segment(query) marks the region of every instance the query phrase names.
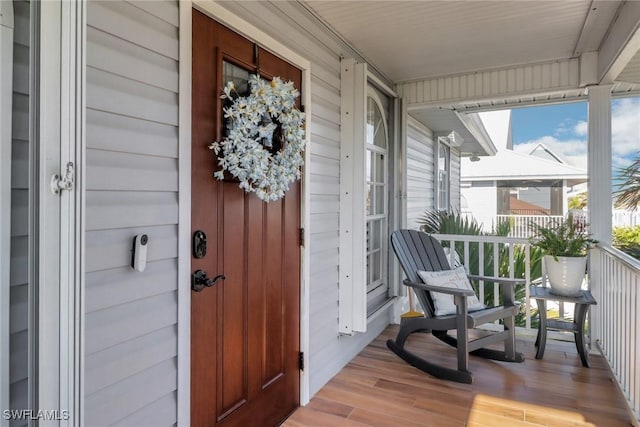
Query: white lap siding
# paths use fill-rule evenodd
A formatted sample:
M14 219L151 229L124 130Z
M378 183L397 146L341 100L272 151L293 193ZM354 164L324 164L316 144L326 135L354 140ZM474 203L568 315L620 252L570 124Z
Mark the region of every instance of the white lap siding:
M10 337L9 350L10 354L9 403L11 409L28 409L29 341L29 251L30 238L29 215L29 159L32 148L29 135L30 69L30 3L26 1L14 1L13 88L12 111L11 197L10 290ZM12 420L10 426L27 426L27 420Z
M417 221L426 211L434 208L434 150L433 135L430 129L410 117L407 123L407 228L420 228Z
M123 425L167 426L176 423L177 354L178 144L178 33L179 11L177 2L137 2L89 1L87 9L87 78L86 227L85 424L92 426ZM141 274L130 268L132 238L141 232L149 236L148 268Z

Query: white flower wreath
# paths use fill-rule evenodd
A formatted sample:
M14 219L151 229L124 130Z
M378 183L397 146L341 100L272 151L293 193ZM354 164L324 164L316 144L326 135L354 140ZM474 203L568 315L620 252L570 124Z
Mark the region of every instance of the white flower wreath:
M260 199L266 202L282 198L292 182L300 179L300 168L303 163L303 153L305 145L304 114L295 107L295 101L299 94L291 81L285 83L277 76L270 82L261 79L259 75L252 75L249 80L250 94L245 97L239 96L232 81L227 83L221 98L232 100L231 105L224 109L224 116L227 120L228 134L221 142L214 142L209 146L218 156L218 165L222 168L214 173L214 177L220 180L224 179L224 171L228 172L240 181L239 186L247 192L255 192ZM273 146L273 137L279 124L281 128L283 148L274 154L269 151Z

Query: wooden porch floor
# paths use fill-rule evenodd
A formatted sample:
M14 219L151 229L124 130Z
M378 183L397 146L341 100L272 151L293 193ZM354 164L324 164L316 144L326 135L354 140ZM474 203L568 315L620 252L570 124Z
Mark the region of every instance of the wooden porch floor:
M491 426L594 426L611 427L632 425L625 409L624 402L601 356L591 355L592 368L582 367L573 343L548 340L544 360L535 360L535 348L532 339L519 340L517 344L518 351L523 352L526 359L522 364L490 361L471 356L470 368L474 375L474 385L464 385L436 379L406 364L386 348L386 339L395 337L399 326L390 326L317 393L308 405L297 410L283 425L289 427L329 427L400 426L404 427ZM408 348L439 363L448 363L455 367L455 351L428 334L415 334L409 340Z

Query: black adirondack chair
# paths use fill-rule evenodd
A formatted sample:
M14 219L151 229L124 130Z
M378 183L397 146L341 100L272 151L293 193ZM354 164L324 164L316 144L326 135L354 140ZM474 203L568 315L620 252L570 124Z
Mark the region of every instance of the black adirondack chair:
M469 313L467 309L467 297L474 294L472 290L445 288L426 285L419 278L418 271L434 271L449 270L450 266L446 255L439 241L425 233L414 230L399 230L392 233L391 240L394 251L407 277L403 283L413 289L425 313L425 317L410 317L402 318L399 332L395 340L387 340L388 348L409 364L435 377L458 382L471 384L474 378L468 368L469 354L500 361L517 362L525 361L523 355L515 351L515 316L518 310L514 300L516 284L523 284L525 280L468 275L470 279L500 284L503 306L492 307ZM430 332L437 338L445 343L457 348L457 370L441 366L426 360L404 348L408 336L416 332ZM433 290L453 295L457 313L451 315L435 316L433 301L430 294ZM502 319L504 330L469 341L469 329ZM504 351L484 348L489 345L504 340ZM449 335L448 331L456 329L456 337Z

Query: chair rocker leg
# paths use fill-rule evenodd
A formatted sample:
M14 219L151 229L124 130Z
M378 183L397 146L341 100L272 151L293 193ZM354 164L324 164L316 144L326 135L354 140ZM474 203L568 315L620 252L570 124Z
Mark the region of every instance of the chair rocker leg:
M473 378L471 372L452 369L443 367L429 362L408 351L398 344L393 340L387 340L387 347L404 361L418 369L434 377L441 379L468 384L472 384Z
M412 334L418 332L429 332L432 330L425 323L429 320L423 317L416 318L402 318L401 321L400 329L396 337L395 342L398 346L403 347L407 338Z
M520 363L524 361L524 354L515 351L513 357L509 357L508 352L504 351L482 348L469 352L472 355L484 358L498 361ZM457 348L457 339L447 334L447 331L432 331L434 336L443 342L456 348Z

